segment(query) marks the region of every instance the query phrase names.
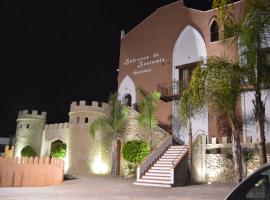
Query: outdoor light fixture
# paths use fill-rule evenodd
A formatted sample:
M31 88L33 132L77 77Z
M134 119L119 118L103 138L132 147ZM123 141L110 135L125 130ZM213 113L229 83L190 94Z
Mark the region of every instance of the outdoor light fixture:
M108 166L103 162L101 158L101 154L97 155L91 168L92 168L93 173L96 174L106 174L108 171Z

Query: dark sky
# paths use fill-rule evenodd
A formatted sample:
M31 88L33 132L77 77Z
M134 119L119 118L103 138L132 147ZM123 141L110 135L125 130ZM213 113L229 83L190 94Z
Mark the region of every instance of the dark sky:
M67 121L69 108L71 101L87 100L106 101L110 93L117 90L117 69L119 57L120 33L121 29L130 30L154 11L158 7L175 1L173 0L119 0L115 1L89 0L41 1L1 0L0 5L0 47L1 51L0 62L1 69L0 82L0 137L15 134L16 120L18 111L23 109L44 111L48 112L47 123L58 123ZM185 4L206 10L209 6L208 0L187 0Z

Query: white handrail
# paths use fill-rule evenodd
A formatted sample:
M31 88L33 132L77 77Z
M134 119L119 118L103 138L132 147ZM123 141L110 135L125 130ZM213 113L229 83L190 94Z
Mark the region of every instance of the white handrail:
M141 179L140 178L151 166L168 148L172 143L172 135L169 135L158 147L155 151L154 151L142 162L140 166L138 166L137 171L137 180Z

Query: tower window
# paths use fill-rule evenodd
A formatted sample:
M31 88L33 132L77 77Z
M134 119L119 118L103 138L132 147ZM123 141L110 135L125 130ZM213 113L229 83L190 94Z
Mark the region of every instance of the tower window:
M85 121L85 123L88 123L88 118L86 116Z
M219 39L219 30L218 26L217 21L214 20L211 25L210 32L211 30L211 42L218 41Z
M30 128L30 124L27 124L26 128L29 129Z

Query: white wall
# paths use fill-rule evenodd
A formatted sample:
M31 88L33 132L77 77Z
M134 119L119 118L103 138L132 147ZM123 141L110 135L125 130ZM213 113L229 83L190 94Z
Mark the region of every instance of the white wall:
M132 79L128 76L126 76L122 81L119 87L118 92L118 99L122 102L120 103L124 103L124 98L129 94L130 94L132 99L131 103L132 105L136 103L136 88L134 83Z
M254 116L253 111L254 106L252 102L255 99L254 92L250 91L251 92L245 92L241 94L242 113L243 119L243 129L244 141L246 141L246 137L248 136L252 136L252 141L256 142L257 140L256 129ZM265 103L265 110L266 120L269 121L265 123L265 131L266 141L270 141L270 90L263 90L262 93L262 100L267 103Z
M197 62L206 59L207 55L206 46L203 38L199 32L193 26L188 25L184 29L179 36L176 42L173 52L173 68L172 73L173 80L179 81L179 72L176 66L180 66L186 64ZM185 127L179 123L178 114L178 101L174 101L172 106L172 110L173 120L172 119L173 131L172 129L174 135L186 143L188 142L187 131ZM198 132L208 134L208 113L206 110L201 116L197 116L192 120L192 124L193 134L197 134Z

